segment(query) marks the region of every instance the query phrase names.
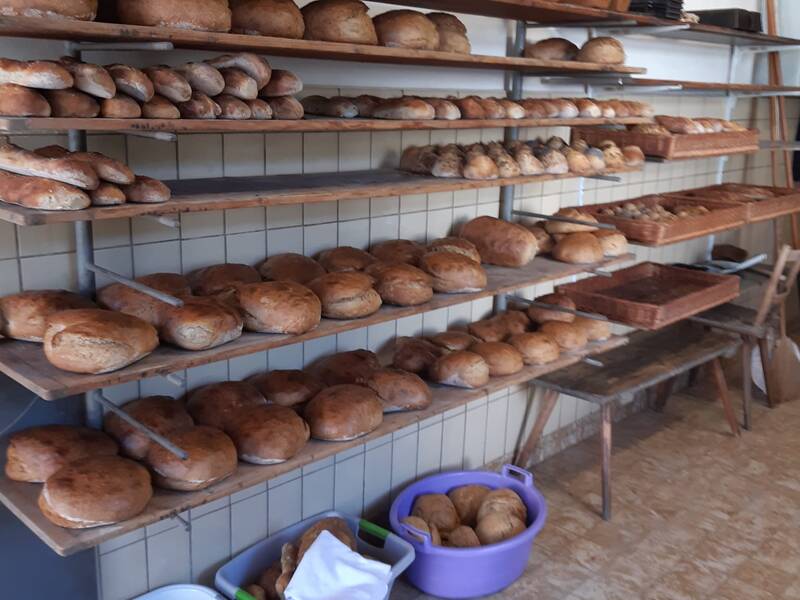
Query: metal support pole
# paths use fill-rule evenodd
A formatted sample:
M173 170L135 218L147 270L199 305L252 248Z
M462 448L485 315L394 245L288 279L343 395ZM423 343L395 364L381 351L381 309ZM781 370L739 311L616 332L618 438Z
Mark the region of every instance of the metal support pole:
M89 262L86 267L89 271L99 274L154 298L175 307L182 307L185 303L180 299L145 285L141 283Z
M574 224L591 226L599 229L616 230L615 226L611 224L592 222L573 218L526 211L514 210L511 214L522 216L543 219L553 221L569 223Z
M511 300L520 302L538 308L571 314L582 317L600 321L610 321L606 316L598 314L586 312L569 308L528 299L515 295L514 295L509 298Z
M128 51L169 51L174 50L174 46L172 42L165 41L143 42L77 42L67 41L66 46L67 52L71 55L84 52Z

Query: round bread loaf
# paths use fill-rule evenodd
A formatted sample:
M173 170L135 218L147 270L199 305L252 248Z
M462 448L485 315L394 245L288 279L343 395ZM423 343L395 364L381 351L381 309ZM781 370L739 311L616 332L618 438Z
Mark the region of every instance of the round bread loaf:
M303 83L299 77L291 71L278 69L274 69L269 82L260 92L260 96L268 98L276 97L291 96L300 93L303 89Z
M490 318L475 322L468 326L468 332L480 340L486 342L498 342L503 341L509 336L527 331L530 324L530 320L522 311L510 310L503 313L498 314Z
M144 176L136 176L135 180L133 184L123 186L123 190L126 196L127 202L140 203L147 203L151 204L158 203L163 203L169 200L171 196L171 189L159 180Z
M189 83L193 91L201 93L211 97L219 95L223 92L225 85L224 78L217 68L205 62L190 62L176 68Z
M558 241L552 252L553 259L572 264L588 264L600 262L603 258L603 249L597 237L591 233L576 233L567 235Z
M448 534L447 541L447 546L455 548L469 548L478 547L482 544L475 531L472 527L465 525L460 525Z
M324 41L374 45L378 43L377 35L372 20L369 16L367 5L359 0L316 0L302 8L305 25L304 39Z
M439 46L439 33L436 25L421 12L403 9L388 11L375 17L373 21L380 45L391 47L397 47L424 50L436 50Z
M550 321L574 322L576 316L571 313L554 310L550 310L536 306L530 306L527 312L528 316L533 322L541 324ZM536 302L552 305L572 310L576 310L575 302L568 296L562 293L553 293L535 298Z
M315 259L296 253L283 253L268 258L259 265L258 269L262 277L268 281L293 281L301 284L305 284L318 277L325 274L325 270Z
M69 425L46 425L18 431L10 436L6 454L5 474L10 480L34 483L42 483L60 469L71 462L91 456L116 455L118 450L117 444L106 434L89 428Z
M229 425L228 432L236 448L240 460L254 464L265 465L282 463L296 455L303 448L310 436L309 426L290 408L274 404L261 406L251 407L239 412Z
M299 370L274 370L264 373L255 375L247 379L248 383L254 385L269 403L289 407L295 407L308 401L325 387L322 382L307 372Z
M298 335L314 329L320 324L322 307L319 299L311 290L300 284L292 281L274 281L240 285L236 291L236 299L243 313L245 327L250 331Z
M459 517L455 507L449 497L444 494L424 494L417 497L414 501L412 508L411 516L417 517L422 519L430 526L434 526L441 532L446 534L458 527L459 523Z
M233 292L238 284L256 283L262 281L258 271L249 265L230 263L224 263L203 268L190 272L188 277L192 290L196 295L206 296Z
M550 220L545 225L546 231L551 234L596 231L598 228L592 225L588 225ZM592 215L573 208L565 208L556 212L554 216L573 219L592 224L597 223L597 219Z
M164 435L176 430L188 428L194 425L193 420L182 403L168 396L151 396L137 399L127 403L121 407L127 414L139 422L157 433ZM105 417L103 427L105 431L119 443L122 454L132 459L141 460L145 458L150 447L154 443L146 435L124 421L114 413L108 412Z
M231 0L232 21L231 32L236 33L270 36L295 39L302 39L305 29L302 13L293 0Z
M168 450L157 444L152 444L149 449L145 461L152 471L155 485L163 488L181 491L191 491L203 489L228 477L237 469L237 451L230 437L223 432L215 428L202 425L170 432L164 436L171 442L186 452L188 456L183 460Z
M0 335L14 339L35 342L42 342L44 337L46 318L52 314L64 310L95 307L92 301L77 294L63 290L31 290L0 297Z
M475 244L465 238L459 237L446 237L435 240L428 245L427 252L451 252L464 255L475 262L481 263L481 256Z
M441 536L436 525L428 525L421 517L409 516L402 519L401 522L417 530L428 534L431 540L431 544L435 546L442 546L442 541ZM421 542L424 541L423 537L409 532L409 535Z
M15 84L0 84L0 115L6 116L27 117L25 116L38 117L50 117L52 113L51 107L47 99L40 93L34 90Z
M551 252L555 244L553 239L543 226L538 224L526 225L526 228L533 234L537 241L538 249L538 254L547 254Z
M481 356L489 367L489 371L490 377L494 377L511 375L520 371L524 366L522 354L513 346L502 342L478 342L471 347L470 351Z
M370 254L380 261L406 263L416 266L422 256L426 251L425 246L415 241L403 239L389 240L377 243L370 247Z
M349 246L345 246L324 251L319 254L318 259L320 265L327 271L331 273L339 272L362 271L375 262L376 258L365 251Z
M478 523L493 513L502 513L511 514L524 523L527 521L527 507L521 499L518 494L509 488L498 488L489 492L482 501L477 514L476 519Z
M365 435L377 429L383 421L383 406L377 395L370 389L359 385L343 384L324 389L307 404L304 411L304 416L310 427L312 438L328 441L349 441Z
M328 517L320 520L315 523L304 532L296 542L297 550L297 564L299 564L305 554L318 537L322 531L327 531L335 537L352 551L356 551L357 545L355 536L348 523L344 519L337 517Z
M435 251L426 253L421 259L419 266L433 278L432 284L434 291L442 293L466 293L479 291L485 288L487 284L487 274L481 265L463 254L451 252Z
M528 333L529 332L514 335L508 339L508 343L519 351L523 358L524 363L530 365L543 365L554 361L558 359L560 355L560 347L556 341L549 335L539 332Z
M593 233L601 245L604 257L618 257L628 253L628 243L625 235L618 231L601 229Z
M137 25L217 32L228 32L231 28L231 12L228 5L228 0L116 0L116 13L120 23Z
M604 341L610 338L612 334L611 328L611 324L607 321L582 317L576 317L575 321L573 321L573 325L579 328L587 337L589 341Z
M237 413L247 408L266 404L266 400L256 387L250 383L239 381L226 381L204 386L189 393L186 402L186 408L197 424L210 426L218 429L225 430L229 422L235 417Z
M453 15L447 13L436 12L429 13L425 16L436 25L439 36L439 44L437 49L441 51L465 54L471 54L471 45L467 36L467 29L463 22Z
M380 295L383 302L388 304L400 306L415 306L429 301L433 296L432 278L425 272L409 264L401 263L375 263L366 269L366 273L375 278L375 289Z
M448 351L453 351L466 350L479 340L469 333L457 331L446 331L429 337L430 342Z
M542 40L526 46L524 53L525 58L530 58L544 60L551 60L570 61L575 59L579 51L578 47L573 43L568 40L556 37Z
M584 328L573 323L568 323L557 321L550 321L541 325L540 332L551 337L559 346L563 350L567 351L576 350L585 347L588 342L588 336Z
M380 295L373 287L374 279L366 274L358 272L340 272L326 274L311 281L308 285L321 302L322 315L328 318L339 319L349 319L362 318L377 312L382 303Z
M5 16L60 18L85 21L91 21L95 19L98 8L98 0L3 0L0 4L0 15Z
M392 366L408 372L420 374L427 373L429 366L445 352L442 348L422 338L404 337L400 337L395 340L393 360Z
M586 42L582 47L575 58L576 61L606 64L624 64L626 58L624 48L621 42L611 37L596 37Z
M244 322L239 310L229 304L214 298L186 298L182 307L167 306L159 330L161 340L183 349L197 351L210 349L227 343L241 337Z
M432 401L432 397L429 387L418 375L395 368L386 368L373 371L369 377L359 382L375 392L383 404L384 412L390 412L406 410L419 410L429 407Z
M376 119L413 120L432 120L436 118L436 110L431 104L421 99L414 97L401 97L382 100L371 110L371 116Z
M455 507L458 514L460 523L469 526L474 526L476 523L478 511L483 500L490 491L489 487L483 485L471 484L458 487L449 491L447 495Z
M500 266L511 267L519 267L527 265L535 256L538 249L538 244L534 235L525 228L520 225L488 216L483 216L472 220L463 225L460 233L461 237L471 241L476 247L483 262Z
M132 316L105 310L88 308L68 310L52 314L47 318L44 339L44 351L48 361L58 368L71 372L95 374L105 373L120 369L147 356L158 346L158 337L155 327Z
M483 519L478 522L475 531L477 537L482 545L489 545L499 543L514 537L524 532L526 528L525 523L512 514L503 512L494 512L489 514Z
M153 494L150 475L145 467L131 460L115 456L92 456L71 462L52 475L45 483L39 496L38 505L45 517L58 526L71 529L81 529L112 524L135 517L145 509Z
M352 351L338 353L321 358L313 364L312 371L322 383L328 386L350 383L356 383L369 377L372 372L381 368L377 355L367 350L360 349Z
M632 167L644 164L646 158L644 153L639 146L627 145L622 150L626 166Z
M115 283L100 289L97 293L97 299L101 306L108 309L130 315L140 319L156 327L161 325L170 307L171 306L155 298L120 283ZM192 293L187 279L180 274L168 273L155 273L137 278L136 281L156 290L177 298L184 298Z
M489 366L481 356L473 352L467 351L457 351L440 356L430 367L429 375L431 380L440 384L465 388L476 388L484 386L489 382L490 374Z

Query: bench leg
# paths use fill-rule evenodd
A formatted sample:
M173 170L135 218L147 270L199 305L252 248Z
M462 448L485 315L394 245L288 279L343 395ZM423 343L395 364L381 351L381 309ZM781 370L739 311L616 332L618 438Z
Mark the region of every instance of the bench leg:
M747 337L743 339L742 356L742 379L743 401L743 426L745 430L751 430L751 412L752 390L752 376L751 369L754 344L751 338Z
M773 394L776 392L772 389L771 382L771 372L772 374L769 352L769 344L767 338L761 338L758 342L766 391L768 407L773 408L775 405Z
M719 358L716 358L711 361L711 368L716 388L721 401L726 418L734 435L740 435L739 425L731 401L728 388Z
M612 403L608 402L602 406L602 417L601 440L602 462L601 470L602 482L602 518L608 522L611 518L611 474L610 470L612 441Z
M515 457L513 464L521 468L527 468L534 450L535 450L545 426L549 419L557 402L558 396L558 391L547 389L544 393L540 409L533 427L526 441Z
M656 385L655 389L654 410L658 412L663 412L668 399L673 393L675 382L675 378L673 377Z

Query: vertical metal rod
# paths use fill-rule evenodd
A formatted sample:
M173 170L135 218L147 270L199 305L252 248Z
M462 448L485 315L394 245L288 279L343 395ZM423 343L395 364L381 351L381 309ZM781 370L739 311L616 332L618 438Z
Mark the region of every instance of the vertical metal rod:
M602 457L602 518L608 522L611 518L611 470L610 466L611 460L612 434L612 421L611 417L612 403L608 402L602 405L602 428L601 435Z

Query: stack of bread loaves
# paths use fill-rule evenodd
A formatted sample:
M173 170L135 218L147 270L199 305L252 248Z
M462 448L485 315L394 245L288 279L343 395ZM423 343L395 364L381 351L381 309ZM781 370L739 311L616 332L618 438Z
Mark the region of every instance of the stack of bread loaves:
M233 119L237 120L298 119L303 117L302 105L292 96L302 91L302 82L290 71L272 70L266 59L252 53L239 53L186 64L173 68L162 65L141 69L121 64L103 66L80 62L67 56L56 62L0 59L0 115L21 117L108 118L125 119L141 118L156 119Z
M656 123L651 125L644 124L630 127L633 132L665 135L678 134L687 134L691 135L711 133L747 131L746 127L733 121L715 118L698 118L678 117L662 115L655 115Z
M98 8L98 0L0 0L0 16L13 16L90 21L96 19Z
M574 61L610 65L619 65L624 64L626 58L624 48L621 42L611 37L596 37L588 40L580 48L569 40L562 38L550 38L538 41L527 45L524 52L525 58L553 61Z
M634 117L647 118L653 117L654 111L652 106L646 102L625 100L600 100L585 98L562 98L558 99L546 98L525 98L519 101L525 112L525 117L533 119L556 118L560 119L593 118L618 119Z

